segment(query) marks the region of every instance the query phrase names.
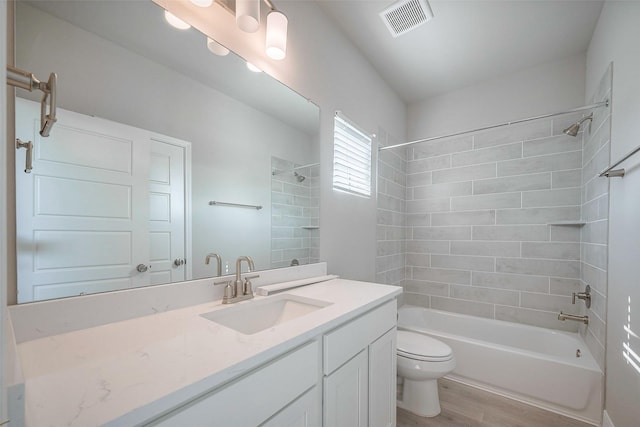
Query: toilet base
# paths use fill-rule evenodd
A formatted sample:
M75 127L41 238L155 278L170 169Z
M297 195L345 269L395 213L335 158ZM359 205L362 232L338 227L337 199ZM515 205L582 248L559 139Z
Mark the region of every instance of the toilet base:
M404 377L402 393L402 400L397 400L397 407L408 411L422 417L434 417L441 413L441 409L439 399L437 379L429 380L413 381Z

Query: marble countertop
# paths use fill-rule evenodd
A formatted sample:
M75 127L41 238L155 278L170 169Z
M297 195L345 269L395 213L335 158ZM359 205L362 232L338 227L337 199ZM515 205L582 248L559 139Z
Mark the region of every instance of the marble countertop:
M195 397L224 383L380 304L397 296L402 291L399 287L339 279L329 281L290 290L282 293L328 301L331 305L252 335L245 335L203 318L200 314L274 297L260 297L228 306L216 301L23 342L17 345L25 383L25 407L27 426L81 426L94 425L129 426L145 422L157 414L176 408Z

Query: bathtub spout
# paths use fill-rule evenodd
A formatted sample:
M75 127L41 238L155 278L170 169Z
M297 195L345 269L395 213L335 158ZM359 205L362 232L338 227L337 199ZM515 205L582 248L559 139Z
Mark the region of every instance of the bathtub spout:
M558 314L558 319L563 321L568 320L578 321L588 325L589 321L589 317L586 315L582 315L566 314L561 311L559 315Z

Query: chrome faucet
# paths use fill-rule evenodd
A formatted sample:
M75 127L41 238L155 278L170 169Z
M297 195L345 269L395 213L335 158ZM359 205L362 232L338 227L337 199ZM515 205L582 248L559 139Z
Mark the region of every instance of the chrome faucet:
M238 292L242 287L241 268L241 264L243 260L247 262L248 268L249 273L255 269L253 261L251 257L247 256L239 256L236 261L236 271L234 285L236 297ZM252 291L251 293L252 297L253 295ZM244 295L244 289L243 292Z
M221 276L222 274L222 264L221 257L219 254L215 253L209 253L211 254L207 254L205 260L205 264L207 265L209 264L212 257L216 259L217 263L217 277Z
M236 269L235 280L225 280L217 282L214 282L214 285L224 284L225 286L224 295L222 301L223 304L229 304L253 298L254 296L250 279L256 278L260 275L255 275L245 276L243 284L241 272L241 267L242 261L246 261L248 266L248 271L249 273L255 269L252 258L248 256L241 256L236 261Z

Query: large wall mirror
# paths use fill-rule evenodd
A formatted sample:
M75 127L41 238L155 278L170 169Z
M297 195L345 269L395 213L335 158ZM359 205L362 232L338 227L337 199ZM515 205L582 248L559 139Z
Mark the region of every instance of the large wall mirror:
M207 37L194 30L177 30L166 23L163 10L151 1L59 1L16 1L16 67L44 77L54 70L58 75L58 120L47 139L38 136L39 95L16 89L16 137L34 142L32 173L24 174L25 150L16 150L16 174L18 303L209 277L235 272L235 258L244 255L252 256L257 271L318 261L318 228L319 223L318 158L319 107L265 74L248 71L245 61L233 54L218 57L207 49Z

